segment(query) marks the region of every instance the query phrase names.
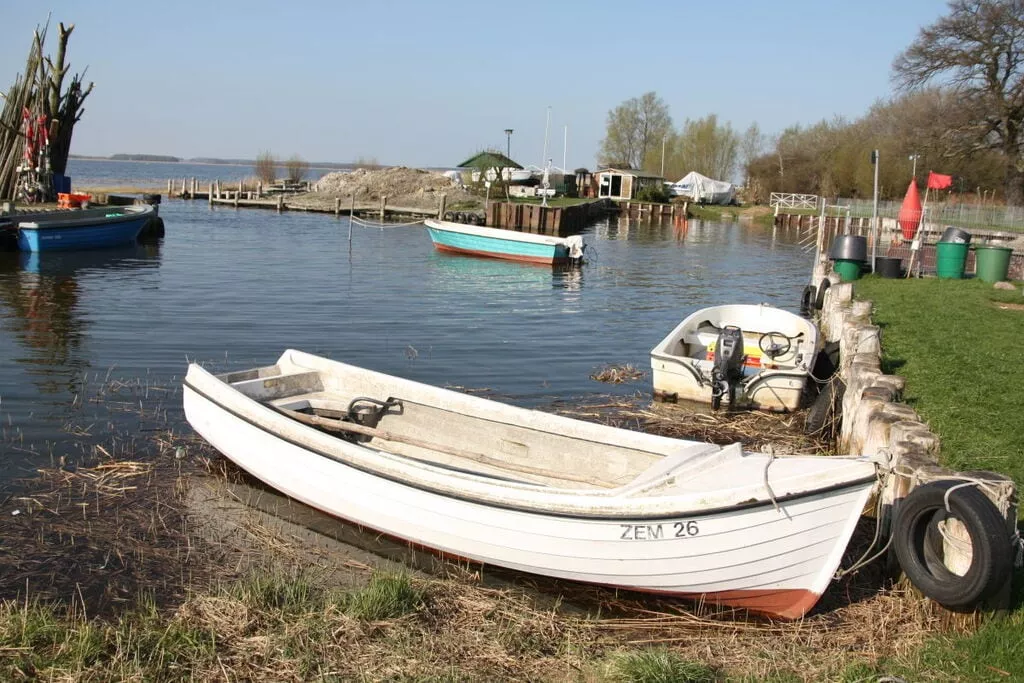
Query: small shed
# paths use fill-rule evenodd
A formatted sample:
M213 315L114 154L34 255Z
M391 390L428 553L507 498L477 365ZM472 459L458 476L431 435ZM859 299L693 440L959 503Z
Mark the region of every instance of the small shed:
M594 173L597 180L597 197L604 198L627 200L634 198L639 190L645 187L661 187L664 179L658 175L635 169L623 169L607 168Z
M478 182L482 173L486 180L495 180L499 173L502 178L507 181L515 178L511 171L523 170L523 167L502 153L491 150L485 150L458 164L458 168L473 169L473 182Z

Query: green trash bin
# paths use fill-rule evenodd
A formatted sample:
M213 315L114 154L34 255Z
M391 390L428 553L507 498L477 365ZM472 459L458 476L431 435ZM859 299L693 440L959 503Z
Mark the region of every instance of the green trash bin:
M938 278L947 279L962 279L964 275L966 259L969 247L968 243L946 242L939 242L936 246L936 266Z
M840 259L835 259L833 269L840 277L843 282L848 282L858 280L861 274L862 262L858 260Z
M1010 260L1013 250L1007 247L993 246L976 246L976 277L985 282L992 283L999 282L1007 279Z

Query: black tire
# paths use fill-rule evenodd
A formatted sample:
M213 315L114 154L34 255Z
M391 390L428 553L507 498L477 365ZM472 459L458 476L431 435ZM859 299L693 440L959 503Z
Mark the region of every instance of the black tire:
M142 193L142 200L146 203L152 205L157 205L161 204L161 195L157 193Z
M975 485L963 486L949 493L949 514L945 502L947 491L965 482L945 479L914 488L897 506L893 530L893 547L901 568L913 585L925 595L951 611L972 610L1005 584L1012 570L1013 556L1005 521L992 502ZM947 569L943 561L942 540L937 525L948 517L956 518L965 525L972 547L971 565L962 577Z
M808 317L813 313L816 298L817 288L812 285L806 285L801 295L800 307L801 315Z
M805 432L812 435L821 433L842 411L842 400L845 393L845 383L837 377L824 385L808 411L805 421Z
M455 219L454 213L450 211L444 213L443 220L444 220L448 222L454 222L454 217Z
M824 278L819 285L817 291L814 304L816 310L820 310L823 309L825 293L831 285L829 278Z

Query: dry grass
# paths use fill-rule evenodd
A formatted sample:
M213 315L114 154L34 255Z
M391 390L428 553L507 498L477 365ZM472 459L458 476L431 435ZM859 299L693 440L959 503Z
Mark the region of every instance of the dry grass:
M967 622L951 622L930 603L890 586L879 564L834 583L816 610L801 622L773 622L741 612L484 568L443 565L442 571L416 578L388 579L357 559L342 559L326 550L314 532L303 534L269 523L267 514L252 512L233 521L233 532L212 538L185 498L204 482L216 496L231 497L231 485L247 479L197 438L165 429L173 420L158 408L142 408L131 396L160 388L107 380L86 402L102 401L110 411L138 412L141 419L164 426L138 443L120 434L98 444L82 463L46 468L0 508L0 650L0 673L14 679L85 680L133 679L284 680L622 680L623 655L654 648L700 670L747 680L834 680L852 665L912 661L924 641L935 633L971 627ZM607 396L583 405L550 407L563 414L663 434L800 451L829 449L800 433L801 415L690 412L677 406L647 403L638 397ZM870 541L873 529L868 522L858 532L843 565L848 565ZM89 434L101 429L90 424L68 424L68 433Z
M634 381L642 379L646 376L646 372L637 368L631 364L621 365L605 365L600 369L591 374L590 378L599 382L612 383L621 383Z

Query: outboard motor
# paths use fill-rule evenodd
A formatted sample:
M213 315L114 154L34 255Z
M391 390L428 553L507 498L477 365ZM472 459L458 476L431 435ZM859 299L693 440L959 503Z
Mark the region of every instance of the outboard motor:
M717 338L712 369L712 407L717 410L721 406L722 396L728 393L730 405L734 404L736 386L742 377L744 358L744 344L742 331L739 327L730 325L722 328Z
M566 238L568 249L568 257L572 265L577 265L582 263L586 246L581 235L574 235Z

